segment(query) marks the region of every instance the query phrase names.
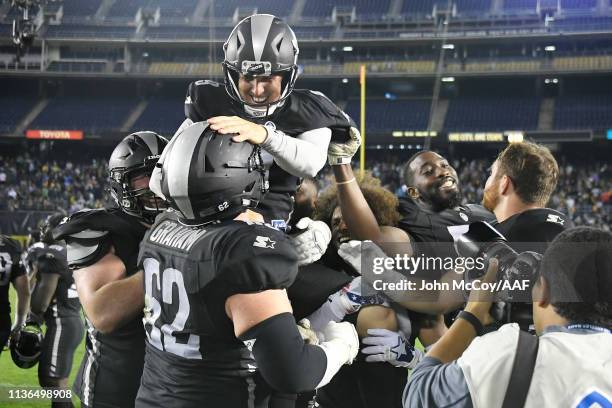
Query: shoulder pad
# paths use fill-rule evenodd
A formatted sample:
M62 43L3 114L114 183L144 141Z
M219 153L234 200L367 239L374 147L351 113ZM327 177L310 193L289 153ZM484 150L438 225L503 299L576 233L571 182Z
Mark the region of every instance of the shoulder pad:
M215 264L220 279L226 282L234 293L250 293L264 290L286 288L292 284L297 275L297 255L293 246L286 235L273 228L259 224L245 224L230 233L215 257Z
M466 204L465 207L469 209L472 216L477 219L470 220L471 222L480 221L496 220L495 215L491 212L481 205L477 204Z
M234 110L231 98L227 94L224 85L214 81L208 80L199 80L189 84L184 106L185 112L185 117L190 119L194 122L204 121L210 117L224 114L229 115L238 114Z

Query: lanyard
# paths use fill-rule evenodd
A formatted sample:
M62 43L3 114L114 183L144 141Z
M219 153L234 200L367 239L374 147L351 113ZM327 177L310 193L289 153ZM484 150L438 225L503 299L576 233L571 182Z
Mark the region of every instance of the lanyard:
M579 329L588 330L605 333L610 334L612 330L603 327L587 324L570 324L565 327L569 330Z

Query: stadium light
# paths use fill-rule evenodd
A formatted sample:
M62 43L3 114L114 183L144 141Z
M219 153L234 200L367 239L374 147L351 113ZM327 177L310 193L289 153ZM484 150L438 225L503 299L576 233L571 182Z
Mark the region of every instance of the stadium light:
M543 48L548 52L552 52L556 51L556 47L554 45L550 45Z
M441 80L443 82L455 82L455 78L453 77L442 77Z
M343 51L348 52L349 52L353 51L353 47L351 46L344 46L343 49Z
M454 50L455 47L454 44L444 44L442 48L443 48L443 49Z
M345 84L349 82L349 79L347 78L343 78L342 80L342 84L343 83Z

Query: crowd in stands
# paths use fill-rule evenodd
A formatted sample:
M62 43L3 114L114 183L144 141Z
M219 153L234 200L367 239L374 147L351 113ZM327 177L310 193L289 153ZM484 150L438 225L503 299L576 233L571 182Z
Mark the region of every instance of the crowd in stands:
M17 156L0 156L0 192L4 199L0 201L0 211L39 210L51 211L61 209L70 213L85 208L97 208L109 203L109 195L107 189L107 158L92 158L87 161L80 162L69 160L42 159L42 155L28 152ZM570 162L562 158L559 163L561 172L557 189L548 206L569 214L576 225L596 226L609 230L612 210L612 167L600 162L580 163ZM471 160L463 159L452 159L451 163L457 170L462 188L465 203L479 203L483 196L483 189L489 173L490 160L481 159ZM368 161L366 168L371 171L373 176L381 179L383 185L400 197L405 196L406 192L402 182L403 159L396 156L390 156L382 160ZM322 189L332 182L331 170L327 167L317 178Z
M16 156L0 156L0 192L3 198L0 202L0 210L8 211L33 210L41 210L52 211L61 209L70 213L86 208L94 208L102 206L107 196L105 192L107 184L107 164L106 159L93 158L89 161L79 163L66 160L43 160L36 156L29 153Z

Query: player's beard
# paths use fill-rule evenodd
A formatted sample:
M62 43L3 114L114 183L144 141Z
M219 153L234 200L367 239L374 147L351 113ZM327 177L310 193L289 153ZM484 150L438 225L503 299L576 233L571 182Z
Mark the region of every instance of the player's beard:
M495 208L499 203L500 195L498 192L498 186L499 180L492 185L488 188L484 190L482 204L489 211L493 212Z
M442 211L448 209L454 208L461 204L462 198L462 193L458 185L456 190L444 194L440 192L438 184L434 184L424 195L422 191L420 194L423 200L430 203L430 204L435 211Z

